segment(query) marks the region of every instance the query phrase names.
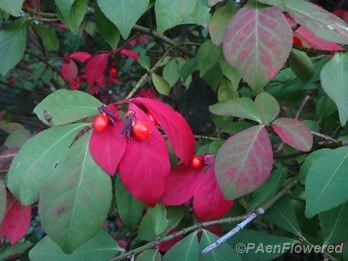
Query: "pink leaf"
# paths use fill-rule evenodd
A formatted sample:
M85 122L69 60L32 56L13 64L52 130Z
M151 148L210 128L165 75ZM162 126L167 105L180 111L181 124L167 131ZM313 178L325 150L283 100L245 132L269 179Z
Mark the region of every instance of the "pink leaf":
M263 8L246 5L242 8L234 15L229 23L224 36L223 43L223 49L225 58L253 89L259 89L265 86L279 71L283 66L289 56L292 46L292 31L290 26L282 12L277 7L267 7Z
M162 199L163 205L168 206L177 206L185 203L191 199L194 193L196 186L197 181L198 181L202 174L202 172L193 169L193 168L185 166L184 164L179 164L171 171Z
M81 62L85 62L87 60L92 57L92 55L86 52L75 52L71 54L70 53L70 58L72 58L76 60Z
M3 231L0 231L0 235L3 233L8 239L12 245L22 238L26 233L30 225L31 215L31 205L27 206L23 206L20 201L10 194L8 192L8 197L6 213L2 223L2 227Z
M89 145L89 150L93 158L96 162L108 175L112 176L115 174L121 160L125 152L126 148L127 142L125 137L119 134L123 126L122 122L122 120L115 121L116 126L112 126L110 123L103 132L98 132L93 129L90 140ZM119 114L116 109L114 103L108 106L109 110L117 115Z
M288 118L281 118L276 120L272 124L272 129L276 132L283 142L298 150L303 151L310 151L312 147L313 143L313 139L312 135L310 131L306 125L300 121L294 119Z
M78 74L78 69L74 61L70 60L69 63L63 63L61 71L62 75L67 82L71 83L77 78Z
M205 221L214 220L221 217L226 214L230 210L234 203L234 200L226 200L223 195L221 190L216 180L214 169L214 165L212 165L200 178L198 182L194 193L193 208L196 215L199 221Z
M92 57L87 63L85 69L85 75L87 82L87 84L91 87L93 87L96 81L101 77L102 77L106 69L108 61L108 54L102 53L104 54L98 54Z
M132 196L152 207L156 205L163 193L170 171L170 165L168 152L166 144L162 136L155 126L151 122L143 111L133 103L129 103L129 110L134 112L137 119L142 120L147 122L151 130L151 134L147 140L142 141L132 136L130 141L127 145L126 151L120 163L120 176L122 181Z
M272 147L267 132L263 126L259 125L247 129L226 140L226 141L219 150L217 154L215 167L216 177L226 199L234 199L245 195L255 190L263 184L268 178L272 168L273 158Z
M194 154L194 150L195 142L194 137L192 131L190 127L184 118L181 114L175 111L167 105L161 102L152 99L142 98L134 98L133 102L141 104L147 108L155 118L166 134L170 142L175 153L184 164L188 165L190 157Z
M122 54L136 61L138 60L139 56L138 54L131 50L127 49L126 50L125 48L121 50L120 53L121 54Z
M302 26L296 30L296 33L304 40L313 48L319 50L327 50L338 51L343 50L343 48L337 44L332 42L327 41L317 37L315 34L303 26Z

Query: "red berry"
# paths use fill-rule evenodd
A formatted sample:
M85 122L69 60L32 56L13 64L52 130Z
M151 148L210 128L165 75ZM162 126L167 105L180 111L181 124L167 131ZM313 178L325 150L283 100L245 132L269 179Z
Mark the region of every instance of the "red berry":
M203 158L200 156L196 155L192 157L190 163L191 167L195 169L196 170L198 170L203 166L204 162Z
M147 111L149 112L146 112L146 114L151 121L156 127L158 124L157 120L155 119L151 112Z
M94 121L93 125L95 130L99 132L100 132L104 131L107 126L109 121L107 115L104 114L104 113L100 113L102 114L98 114L94 119Z
M24 7L30 7L30 5L31 5L29 1L25 1L23 4Z
M140 120L135 120L135 121L132 125L132 129L134 136L140 140L144 140L148 139L151 133L151 130L147 122Z
M293 44L298 46L302 46L302 42L301 39L295 36L293 38Z
M109 75L112 79L113 78L117 75L117 69L115 68L111 68L109 71Z

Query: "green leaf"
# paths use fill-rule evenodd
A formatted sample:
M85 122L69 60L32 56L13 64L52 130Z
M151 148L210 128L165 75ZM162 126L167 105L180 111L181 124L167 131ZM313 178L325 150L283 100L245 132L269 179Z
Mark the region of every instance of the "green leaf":
M300 237L302 236L301 229L298 222L296 217L295 212L288 197L289 196L283 196L279 201L268 210L267 211L263 216L268 220L289 232L295 235Z
M239 249L240 253L239 254L244 261L252 261L256 260L260 261L267 260L272 260L290 250L292 245L298 242L290 238L271 235L257 231L249 230L244 229L238 233L227 242L238 252ZM270 246L273 251L266 251L267 247L269 250Z
M253 193L251 199L248 203L248 210L251 211L255 209L263 203L274 195L280 188L283 184L287 175L287 171L284 167L279 169L273 170L266 182L258 189L254 192Z
M228 64L223 56L221 56L219 60L220 66L223 73L225 77L229 79L231 81L233 88L237 90L240 82L241 81L241 77L235 69Z
M123 38L127 39L132 29L135 24L139 19L147 10L149 4L149 0L120 0L116 1L112 0L96 0L101 10L108 19L117 26Z
M39 260L62 261L75 261L79 260L102 261L107 260L115 255L119 252L124 251L123 249L119 247L116 241L104 230L100 230L99 232L84 244L78 248L71 254L69 255L63 252L59 246L49 237L47 236L42 239L34 246L29 253L30 260Z
M307 175L306 182L306 216L310 218L321 212L338 206L348 200L347 188L348 180L347 170L348 168L348 146L344 147L341 147L328 152L317 160L312 164Z
M166 217L168 221L167 227L166 231L167 233L178 226L181 220L187 212L187 208L183 206L178 206L176 207L166 207L167 213Z
M31 247L33 246L33 243L29 241L24 241L26 242L18 242L14 245L7 247L0 253L0 260L10 260L14 258L12 257L19 255L19 256L22 254Z
M167 229L169 221L166 217L167 215L167 211L165 207L163 205L159 203L153 208L148 208L146 215L144 217L141 222L139 226L139 238L143 240L147 240L150 241L163 234Z
M45 183L40 192L39 209L39 215L43 226L48 236L56 242L64 252L71 253L77 248L81 246L96 234L101 228L109 210L112 197L112 186L110 177L97 165L91 156L88 149L89 134L86 134L78 140L64 156L58 165L54 173Z
M86 13L87 8L88 0L55 0L57 6L59 11L58 14L60 19L73 33L78 34L80 25Z
M325 155L331 151L331 149L325 148L323 149L317 150L309 154L306 158L301 167L299 172L300 178L300 182L303 184L305 184L308 173L313 163L319 160L319 158Z
M219 102L229 100L238 98L238 93L236 88L233 88L233 86L231 82L225 79L223 79L218 89L218 100Z
M171 87L178 81L180 77L179 72L180 67L178 58L174 59L172 59L167 63L163 69L163 77L164 79L169 85Z
M345 22L335 15L318 6L307 1L299 0L293 0L289 1L286 1L286 10L294 19L294 20L308 29L320 38L328 41L343 44L348 44L348 27Z
M197 236L197 232L194 232L187 236L183 239L177 243L164 255L163 260L166 261L178 261L176 260L185 261L198 261L199 253L199 246Z
M275 119L278 115L280 111L279 103L277 101L273 96L265 92L264 92L257 95L254 102L258 111L259 111L261 120L266 125L267 125Z
M58 51L59 49L59 42L56 33L51 29L43 25L39 24L38 25L34 25L33 27L35 31L42 41L45 44L51 49L55 51Z
M29 205L35 203L39 197L39 192L44 181L51 176L56 165L68 149L77 134L87 125L79 123L70 125L52 128L39 133L24 144L19 152L15 157L8 172L8 187L13 194L25 205Z
M146 205L140 201L137 200L133 197L130 194L123 184L121 180L119 175L117 175L115 185L115 192L116 202L118 213L123 223L127 228L128 230L133 231L138 224L142 216L142 212L146 207Z
M20 61L24 54L25 48L26 47L27 29L25 25L25 18L21 18L12 22L0 31L0 74L4 75L13 67Z
M150 68L150 64L151 65L149 56L143 55L139 57L137 61L140 65L142 67L147 70L151 69Z
M196 70L197 66L197 60L196 58L192 58L185 61L185 62L182 66L180 70L180 74L184 82L185 81L186 81L189 76Z
M212 40L215 45L220 45L222 42L224 35L224 33L229 22L234 15L239 9L239 6L236 4L226 4L216 10L212 16L211 20L209 23L209 33Z
M20 129L15 131L10 133L10 134L6 139L4 143L5 146L10 147L21 148L24 143L31 137L31 133L29 130L25 129Z
M329 245L339 243L345 241L347 241L348 237L348 202L337 207L321 213L319 214L320 224L323 235L323 245Z
M199 260L202 261L227 261L234 260L238 261L238 260L242 261L241 257L231 248L231 246L226 243L224 243L220 245L220 246L206 254L200 254ZM220 238L218 238L218 237L207 230L203 229L202 236L200 242L200 252L209 245L210 245Z
M194 12L196 6L197 0L189 0L191 1L183 0L157 0L155 4L155 9L157 25L157 29L160 34L169 29L180 24Z
M347 84L348 80L348 73L347 75L348 67L348 55L341 53L336 53L334 56L323 68L320 75L321 81L322 86L325 92L335 103L338 109L340 121L342 126L344 126L348 119L348 88Z
M156 250L151 249L149 250L144 251L139 255L137 256L135 260L138 261L162 261L162 257L158 249Z
M151 73L152 81L156 90L161 94L164 95L168 95L170 91L171 88L168 82L165 80L159 75L155 73Z
M208 21L209 17L210 8L208 5L208 4L207 0L197 0L197 3L194 10L192 14L193 19L197 25L203 25Z
M211 40L207 40L207 41L203 43L200 47L197 52L197 61L198 67L200 71L200 77L203 77L206 73L208 71L216 64L219 58L221 53L221 49L215 46Z
M258 109L255 104L250 98L242 97L226 101L220 102L216 104L209 106L209 110L213 113L219 115L226 116L230 116L244 118L252 120L260 123L262 122L260 113L259 113Z
M0 9L1 9L10 14L13 16L17 17L19 14L22 8L24 0L15 0L17 1L11 0L1 0L0 3Z
M101 36L109 45L112 49L116 49L117 46L120 39L120 33L116 26L106 17L99 7L98 4L95 4L95 14L96 27L98 32Z
M306 53L299 50L293 49L292 50L289 57L289 65L292 70L298 78L304 82L308 81L313 77L314 69L313 63Z
M43 100L34 108L34 112L40 120L46 124L48 124L44 116L44 111L46 111L51 115L53 124L57 126L58 125L62 125L84 119L84 118L98 114L98 106L101 105L101 102L92 96L84 92L80 91L73 91L61 89L56 91L48 96Z
M1 224L5 214L6 210L6 205L7 199L6 188L3 182L3 180L0 180L0 224Z

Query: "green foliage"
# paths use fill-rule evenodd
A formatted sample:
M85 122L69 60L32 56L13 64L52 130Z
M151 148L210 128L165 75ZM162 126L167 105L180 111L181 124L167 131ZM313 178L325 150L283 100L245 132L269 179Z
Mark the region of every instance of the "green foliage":
M178 260L189 261L198 260L199 254L199 244L197 236L197 232L194 232L185 237L185 238L175 245L164 255L163 260L166 261Z
M0 9L1 9L10 14L13 16L18 16L19 12L21 11L24 0L12 1L14 0L3 0L2 2L1 0Z

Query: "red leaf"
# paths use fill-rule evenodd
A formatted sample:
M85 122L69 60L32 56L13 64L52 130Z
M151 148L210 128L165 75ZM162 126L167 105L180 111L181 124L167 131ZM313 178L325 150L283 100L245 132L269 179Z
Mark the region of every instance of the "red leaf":
M180 159L185 165L188 165L190 157L194 154L194 149L195 143L194 136L190 127L184 118L181 114L175 111L167 105L161 102L152 99L142 98L134 98L133 102L141 104L147 108L155 118L166 134L172 146L173 150Z
M303 26L302 26L296 30L296 33L304 40L313 48L319 50L327 50L338 51L343 50L343 48L337 44L332 42L327 41L317 37L315 34Z
M76 60L81 62L85 62L87 60L92 57L92 55L86 52L75 52L71 54L70 53L70 58L72 58Z
M219 150L216 157L215 170L218 183L226 199L234 199L245 195L255 190L263 184L269 176L272 168L273 158L272 147L267 132L263 126L259 125L247 129L226 140L226 141Z
M224 36L223 43L223 47L224 55L229 64L231 64L249 85L254 89L259 89L265 86L279 71L287 60L292 48L292 31L290 26L282 12L277 7L267 7L263 8L246 5L242 8L234 15L229 23Z
M294 119L288 118L281 118L276 120L272 124L272 129L276 132L283 142L298 150L303 151L310 151L312 147L313 143L313 139L312 135L310 131L306 125L300 121Z
M194 211L199 221L205 221L214 220L221 217L226 214L230 210L234 203L233 199L229 201L225 199L219 186L216 180L214 169L214 164L207 171L207 172L201 176L198 182L194 193L193 206Z
M8 197L5 217L4 217L2 225L0 228L0 237L2 234L6 236L12 245L22 238L26 233L30 225L31 215L31 205L27 206L23 206L20 201L13 196L8 192Z
M93 87L96 81L103 76L104 73L106 69L108 61L108 54L102 53L104 54L98 54L92 57L87 63L85 69L85 75L87 82L87 84L91 87Z
M203 173L201 171L197 171L190 167L188 167L183 164L179 164L171 171L164 193L162 197L162 201L164 206L175 206L180 205L185 203L191 199L194 193L196 186L196 184Z
M120 54L122 54L136 61L138 60L139 56L138 54L131 50L127 49L122 49L120 52Z
M120 120L115 122L117 126L113 127L110 123L103 132L98 132L93 129L90 139L89 146L89 150L93 158L96 162L108 175L112 176L115 174L121 160L125 152L127 143L125 136L120 136L120 132L123 126L122 121ZM118 113L113 103L107 107L109 110L117 115Z
M62 75L66 81L70 83L74 81L77 78L78 74L78 69L74 61L70 60L70 62L68 63L63 63L61 71Z
M136 118L147 122L151 130L151 134L147 140L142 141L132 136L130 141L127 145L126 151L119 166L121 180L132 196L152 207L154 207L162 196L170 171L170 165L168 152L166 144L162 136L155 126L151 122L143 111L133 103L129 103L129 111L134 111Z

